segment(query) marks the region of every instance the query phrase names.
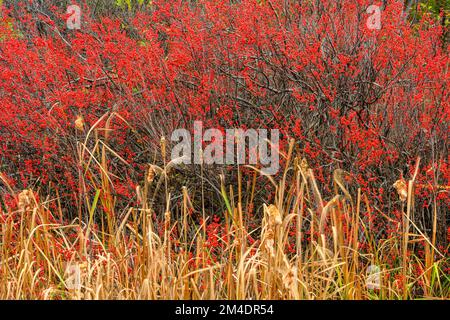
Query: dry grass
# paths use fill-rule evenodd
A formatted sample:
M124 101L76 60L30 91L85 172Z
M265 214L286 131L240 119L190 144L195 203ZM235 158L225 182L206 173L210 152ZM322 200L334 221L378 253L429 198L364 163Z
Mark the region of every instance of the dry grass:
M206 215L204 225L193 224L189 211L193 209L188 190L183 188L181 211L171 208L171 195L167 190L169 162L162 167L151 166L141 187L136 190L141 205L118 215L115 209L106 157L110 155L117 156L107 145L107 133L103 142L96 136L92 149L88 149L87 142L97 130L91 128L84 141L79 143L80 173L80 186L85 189L87 183L95 185L97 191L94 197L80 196L89 208L89 216L83 216L80 208L79 217L69 224L58 223L62 208L49 209L58 199L37 200L33 192L25 191L17 196L20 203L18 211L5 213L0 232L0 299L401 299L418 298L441 299L449 298L449 277L442 271L449 258L435 248L435 244L412 223L414 178L408 183L401 237L394 237L384 241L376 241L369 226L361 216L361 212L371 211L368 200L360 190L352 196L342 181L343 171L336 172L334 179L336 195L325 203L313 172L304 160L292 157L292 146L285 156L286 166L279 181L267 177L275 192L275 198L262 209L264 217L256 228L251 228L247 216L257 188L256 179L247 183L247 190L243 191L242 174L238 168L239 184L236 191L222 180L221 191L226 208L225 221L227 234L220 239L225 245L219 254L208 243L206 224L211 223ZM151 205L153 198L149 185L156 185L158 192L166 192L166 212L155 212ZM410 248L418 241L425 242L425 257L420 259ZM108 209L109 215L99 217L99 204ZM79 271L79 287L71 274L71 270ZM259 239L251 245L248 239L249 234ZM86 177L96 175L100 180L88 181ZM302 240L307 232L311 237L307 244ZM363 250L360 245L363 238L367 245ZM394 266L389 257L397 257ZM377 274L371 274L367 270L376 270Z

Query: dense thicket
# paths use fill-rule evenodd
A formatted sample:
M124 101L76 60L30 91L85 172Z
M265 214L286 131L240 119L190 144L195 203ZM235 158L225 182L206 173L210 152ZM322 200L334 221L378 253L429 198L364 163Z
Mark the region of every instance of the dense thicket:
M207 127L280 128L283 135L282 148L291 137L297 140L297 153L302 154L316 171L325 193L332 192L329 188L333 170L339 168L351 173L350 190L360 187L368 194L373 206L392 216L398 215L400 206L393 184L396 180L412 176L417 157L421 157L417 188L416 219L424 230L429 230L435 209L439 217L441 243L445 242L449 203L448 187L450 183L449 152L449 66L448 43L444 40L447 25L443 2L435 3L442 15L426 14L413 6L414 17L405 15L409 6L400 1L380 2L382 28L374 30L367 28L367 8L373 1L328 1L220 1L216 0L182 1L121 2L89 1L83 4L81 30L67 30L66 1L40 1L4 1L0 27L0 171L6 173L17 188L38 187L42 190L57 190L65 203L75 202L80 191L79 179L80 171L79 147L89 129L107 112L119 114L110 123L100 122L99 127L109 126L113 131L98 130L97 136L123 159L112 157L109 163L117 199L124 206L133 200L136 185L142 180L148 163L159 161L160 137L168 138L175 128L191 128L193 120L202 120ZM199 186L200 168L195 166L178 173L176 180L194 190ZM210 187L210 211L218 210L216 189ZM83 118L83 130L76 129L76 118ZM217 186L216 175L210 174L208 183ZM93 176L91 189L100 178ZM222 169L206 168L216 173Z

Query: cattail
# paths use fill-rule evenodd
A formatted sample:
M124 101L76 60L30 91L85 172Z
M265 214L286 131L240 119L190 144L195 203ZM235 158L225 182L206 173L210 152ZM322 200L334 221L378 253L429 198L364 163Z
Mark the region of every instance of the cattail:
M146 178L147 183L151 184L153 181L155 177L155 169L153 165L151 164L150 163L148 170Z
M78 116L76 120L75 121L75 128L80 131L83 131L84 129L84 120L82 116Z
M31 209L32 208L32 204L33 194L31 190L25 189L18 195L18 208L22 211L26 211Z
M302 172L305 176L308 176L309 170L309 166L307 161L306 158L301 159L300 168Z
M143 201L141 193L141 189L139 185L136 186L136 191L137 199L138 203L143 203Z
M272 229L268 229L266 233L264 234L263 243L263 248L268 252L271 257L275 256L274 251L274 241L275 243L274 237L274 233Z
M166 230L168 230L170 226L171 218L171 213L168 211L166 211L164 215L165 220L164 225Z
M280 225L282 222L281 215L278 209L275 205L272 204L268 206L266 210L268 214L269 218L269 226L271 227L276 225Z
M81 272L84 272L88 270L88 265L87 261L85 261L81 263L80 262L79 267Z
M393 185L394 188L396 189L400 199L403 203L404 202L407 200L408 191L407 193L407 187L406 183L404 179L398 179Z

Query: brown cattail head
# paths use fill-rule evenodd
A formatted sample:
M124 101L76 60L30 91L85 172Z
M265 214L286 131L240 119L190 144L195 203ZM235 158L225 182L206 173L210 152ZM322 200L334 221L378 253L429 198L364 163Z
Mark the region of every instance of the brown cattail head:
M274 256L274 248L275 240L274 233L272 229L268 229L265 233L263 237L263 241L262 242L263 248L270 256Z
M281 214L280 213L278 209L275 205L272 204L268 206L266 210L269 218L269 226L272 227L276 225L280 225L282 222Z
M136 190L137 199L138 203L143 203L142 195L141 193L141 189L139 185L137 185L135 190Z
M83 131L84 129L84 120L82 116L78 116L76 120L75 121L75 128L80 131Z
M155 170L154 165L150 164L148 168L147 175L146 174L146 179L147 183L151 184L153 181L154 180L156 171Z
M404 179L398 179L393 185L393 186L397 191L398 194L401 201L404 202L407 200L408 193L407 189L407 185Z
M24 189L18 196L18 208L22 211L26 211L30 210L33 206L33 192L29 189Z

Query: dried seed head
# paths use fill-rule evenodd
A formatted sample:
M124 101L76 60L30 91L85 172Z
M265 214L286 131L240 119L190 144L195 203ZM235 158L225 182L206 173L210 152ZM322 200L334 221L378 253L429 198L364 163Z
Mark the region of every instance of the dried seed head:
M265 234L265 239L270 240L274 240L274 233L272 229L268 229L266 233Z
M22 211L26 211L31 209L32 207L33 201L32 203L33 195L33 194L31 190L27 189L24 189L18 196L18 208Z
M269 253L270 256L275 256L274 249L274 242L273 238L272 240L267 239L265 242L265 247L264 245L265 250Z
M302 171L305 176L307 175L309 170L309 166L307 162L306 158L304 158L301 160L300 167Z
M171 213L168 211L167 210L164 214L164 220L165 218L164 225L166 230L169 229L171 221Z
M79 264L80 271L81 270L83 272L87 270L88 268L88 263L85 261Z
M404 202L407 200L408 193L407 191L407 187L406 183L404 179L398 179L393 185L393 186L397 191L398 194L401 201Z
M83 131L84 129L84 120L82 116L78 116L76 120L75 121L75 128L80 131Z
M155 169L153 165L151 164L150 163L147 174L146 179L149 184L153 182L155 175Z
M275 243L274 237L274 233L272 229L268 229L265 233L263 239L263 250L265 250L269 255L273 257L275 255L274 252L274 241Z
M282 223L281 215L278 209L275 205L272 204L267 207L267 211L269 218L269 224L270 226L279 225Z
M141 189L139 185L137 186L136 187L136 192L138 203L142 203L143 202L142 200Z

